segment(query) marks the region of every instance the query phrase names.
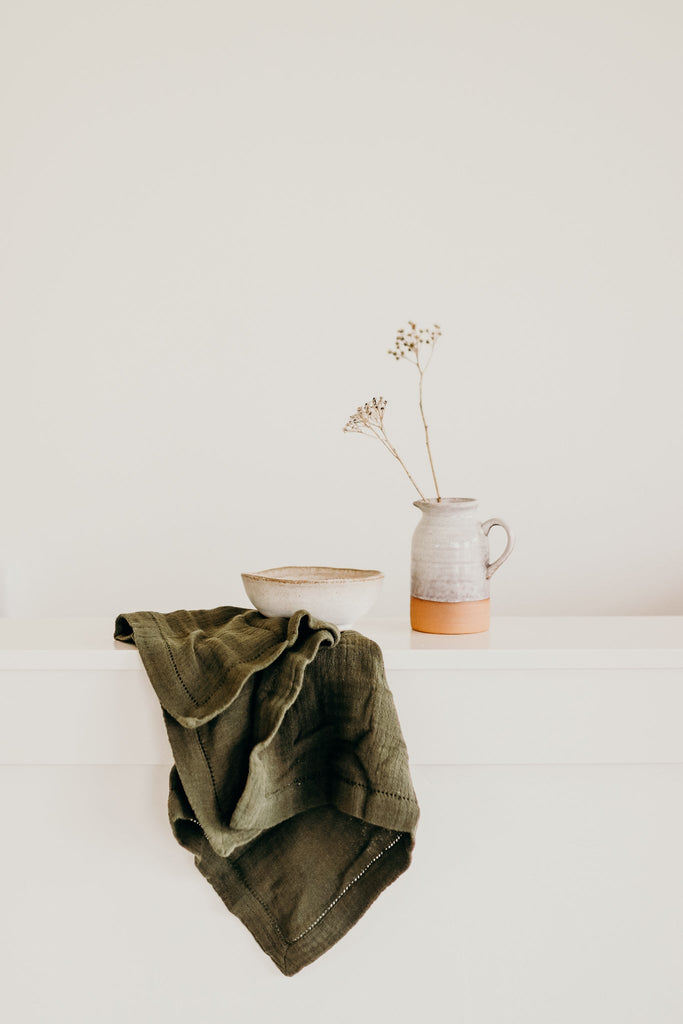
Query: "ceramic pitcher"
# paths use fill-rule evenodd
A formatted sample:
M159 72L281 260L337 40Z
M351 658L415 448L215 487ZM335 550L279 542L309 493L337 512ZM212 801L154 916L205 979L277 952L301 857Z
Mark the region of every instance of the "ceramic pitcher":
M442 634L459 634L485 632L489 627L490 617L489 580L511 553L515 539L503 519L494 518L479 522L478 500L469 498L444 498L413 502L422 514L413 536L411 554L411 626L415 631ZM488 533L495 526L501 527L508 536L504 552L493 563L489 561Z

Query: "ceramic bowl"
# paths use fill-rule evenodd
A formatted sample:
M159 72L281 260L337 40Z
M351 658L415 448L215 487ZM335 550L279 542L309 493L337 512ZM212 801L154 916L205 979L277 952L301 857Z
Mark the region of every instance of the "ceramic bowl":
M341 628L347 628L368 611L378 598L384 576L380 571L312 566L288 566L264 570L256 573L242 573L242 579L247 595L258 611L265 616L290 616L296 611L304 609L320 620L334 624Z

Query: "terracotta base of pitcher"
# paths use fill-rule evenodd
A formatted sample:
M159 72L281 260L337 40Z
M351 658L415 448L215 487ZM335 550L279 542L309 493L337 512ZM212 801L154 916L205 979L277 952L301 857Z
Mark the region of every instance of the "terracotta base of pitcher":
M438 634L466 634L484 632L490 628L490 599L475 601L451 602L437 602L411 597L410 606L410 617L412 629L420 632Z

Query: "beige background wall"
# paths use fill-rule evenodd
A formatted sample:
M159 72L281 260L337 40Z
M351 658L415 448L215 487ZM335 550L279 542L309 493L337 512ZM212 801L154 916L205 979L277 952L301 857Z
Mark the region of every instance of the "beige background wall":
M417 516L409 483L377 444L341 432L356 405L381 392L396 443L427 483L412 373L385 353L407 318L445 329L425 390L443 492L480 497L483 517L506 517L518 533L517 551L494 580L494 614L683 613L681 341L683 8L676 2L455 2L379 0L317 2L95 2L26 0L2 5L0 32L1 369L0 606L10 615L112 615L121 610L244 603L239 570L303 561L378 567L388 574L378 614L406 612L409 540Z

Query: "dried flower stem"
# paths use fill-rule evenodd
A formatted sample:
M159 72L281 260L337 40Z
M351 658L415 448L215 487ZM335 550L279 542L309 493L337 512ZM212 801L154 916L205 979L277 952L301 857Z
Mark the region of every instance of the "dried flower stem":
M419 353L417 362L419 373L419 406L424 428L426 447L438 502L440 502L441 498L433 461L429 438L429 430L424 411L423 402L423 382L424 374L433 354L433 348L424 369L420 366L419 357Z
M344 432L353 432L376 438L390 453L398 461L422 500L427 500L418 486L396 449L389 439L384 426L384 413L387 403L384 398L374 398L370 402L358 407L356 413L352 415L344 428Z
M429 437L429 430L424 410L423 397L423 381L424 375L431 361L437 341L441 334L441 328L435 324L431 330L423 329L418 329L414 322L409 321L410 330L406 333L405 329L400 329L397 333L395 348L388 353L398 359L406 359L417 367L419 375L419 407L424 429L426 447L437 498L440 503L441 498L432 455ZM420 354L426 344L431 346L428 358L423 366L421 361Z

